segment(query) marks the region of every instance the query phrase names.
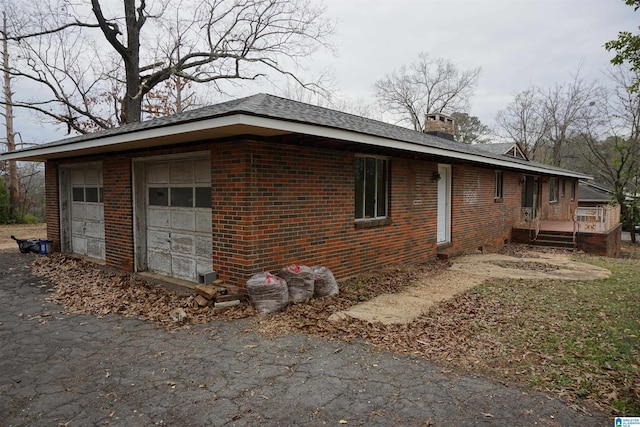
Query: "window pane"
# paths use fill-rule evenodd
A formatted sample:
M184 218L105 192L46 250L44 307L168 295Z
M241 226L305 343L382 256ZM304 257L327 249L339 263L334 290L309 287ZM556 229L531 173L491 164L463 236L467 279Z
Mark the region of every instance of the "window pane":
M195 190L196 201L195 206L201 208L211 208L211 187L196 187Z
M168 188L164 187L153 187L148 190L149 205L156 206L168 206Z
M94 187L87 187L85 188L86 198L86 202L98 203L99 199L98 192L98 188Z
M382 159L377 159L377 207L376 216L381 217L386 216L387 196L387 161Z
M356 219L364 217L364 162L365 158L357 157L355 160L355 217Z
M104 199L104 194L103 187L99 187L99 202L102 203L103 203Z
M193 187L171 187L171 206L176 207L193 207Z
M83 202L84 200L84 188L80 187L75 187L72 189L72 193L73 201L76 202Z
M503 172L501 171L496 171L495 176L495 192L494 197L498 199L503 197Z
M549 201L557 201L558 197L558 179L556 178L551 178L549 182Z
M375 207L376 185L376 159L372 158L365 158L365 218L375 218Z

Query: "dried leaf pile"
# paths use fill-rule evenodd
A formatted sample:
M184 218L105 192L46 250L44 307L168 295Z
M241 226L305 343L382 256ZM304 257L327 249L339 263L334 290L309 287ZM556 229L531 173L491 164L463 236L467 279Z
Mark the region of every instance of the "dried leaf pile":
M196 324L205 323L217 318L241 318L252 314L252 309L246 306L216 314L210 307L200 307L195 301L195 296L181 297L176 293L150 283L143 279L129 274L106 271L91 263L78 258L61 254L52 254L45 257L38 257L32 265L32 269L35 274L46 277L55 285L47 299L52 302L63 305L68 313L102 315L114 314L137 317L170 328L186 326L174 320L171 315L174 310L181 309L188 315L186 324Z
M327 320L332 314L382 294L399 292L424 275L434 273L447 267L446 263L437 261L420 265L387 268L340 282L340 292L338 296L315 299L303 304L291 304L279 312L261 316L247 304L232 308L220 315L197 307L192 298L183 298L127 274L107 272L81 260L55 254L48 257L39 257L34 266L34 272L48 277L56 285L50 299L65 306L69 312L102 315L113 313L147 319L169 328L178 327L169 315L173 309L182 308L187 312L190 324L203 323L216 318L237 318L251 316L257 332L270 336L295 332L310 333L324 338L350 341L364 340L381 350L424 356L447 367L486 374L506 381L522 383L555 394L580 409L594 408L614 412L619 402L640 401L640 369L637 364L624 370L600 361L588 360L589 346L608 346L610 337L593 331L608 327L608 323L596 324L592 319L581 319L576 307L591 312L588 304L602 304L602 301L580 300L579 285L558 281L496 280L474 288L436 306L412 323L404 325L386 325L349 319L333 322ZM502 252L517 257L535 257L526 246L510 245ZM571 343L575 348L549 343L549 337L557 337L559 342L569 335L577 338ZM550 268L543 264L526 267L514 262L510 267L540 269ZM565 307L555 303L576 299L576 304ZM606 354L602 357L616 361L615 350ZM584 294L593 293L592 289L585 285ZM603 313L601 317L605 321L611 315ZM636 345L635 361L639 358Z

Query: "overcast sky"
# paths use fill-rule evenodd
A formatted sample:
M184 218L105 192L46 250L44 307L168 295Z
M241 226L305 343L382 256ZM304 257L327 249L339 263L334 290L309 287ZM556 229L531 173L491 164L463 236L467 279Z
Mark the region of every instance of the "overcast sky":
M493 126L496 113L510 102L515 94L532 85L547 87L569 80L581 64L581 75L591 79L602 79L612 55L602 47L606 41L616 38L618 31L625 30L637 32L640 21L640 12L635 12L621 0L329 0L325 0L329 16L337 20L335 37L337 57L321 54L313 59L313 68L330 67L334 69L336 87L345 96L353 100L373 102L373 82L402 65L414 61L420 51L428 52L431 56L448 58L461 68L481 67L482 71L476 93L472 100L470 114L478 116L484 124ZM27 114L17 112L16 129L22 133L23 139L45 142L64 137L64 131L45 131ZM260 91L274 92L268 88L254 88L253 93ZM239 89L237 96L248 95Z

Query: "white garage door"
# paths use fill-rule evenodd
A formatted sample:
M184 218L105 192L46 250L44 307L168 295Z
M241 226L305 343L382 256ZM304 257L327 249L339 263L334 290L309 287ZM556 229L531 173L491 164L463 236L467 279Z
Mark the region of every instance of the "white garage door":
M71 198L71 243L73 252L79 254L99 259L105 260L104 206L103 201L103 193L102 172L101 168L94 165L86 168L74 168L70 170Z
M211 173L209 160L176 160L168 162L156 162L147 164L146 169L147 221L147 263L149 271L181 279L197 282L199 274L211 271L212 267Z

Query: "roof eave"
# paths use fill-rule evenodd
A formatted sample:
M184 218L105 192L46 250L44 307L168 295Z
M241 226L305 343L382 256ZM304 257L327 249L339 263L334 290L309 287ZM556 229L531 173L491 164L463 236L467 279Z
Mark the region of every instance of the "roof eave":
M583 179L592 179L592 177L577 172L552 170L540 165L530 165L474 154L393 139L337 128L242 113L237 113L201 120L95 138L74 142L38 146L14 152L1 154L0 159L5 160L40 161L57 158L124 150L141 147L159 146L174 143L184 143L209 138L247 134L270 135L294 133L348 141L362 144L467 161L493 167Z

